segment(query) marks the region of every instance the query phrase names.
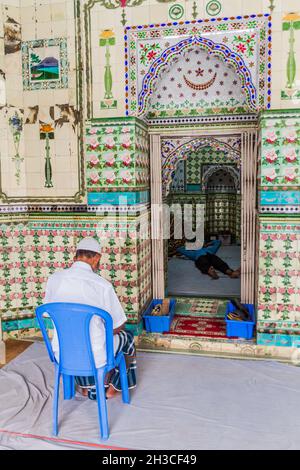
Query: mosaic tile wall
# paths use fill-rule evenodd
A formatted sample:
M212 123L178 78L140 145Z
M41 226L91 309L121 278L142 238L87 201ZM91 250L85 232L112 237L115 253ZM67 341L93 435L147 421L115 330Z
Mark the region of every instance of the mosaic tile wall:
M189 153L186 161L179 161L172 183L170 194L168 198L169 204L192 204L194 208L193 211L193 221L195 218L195 206L201 202L205 204L206 208L205 217L205 227L206 233L214 234L226 231L230 231L233 236L233 241L240 242L241 203L239 195L233 194L217 194L217 189L209 194L208 196L199 194L194 196L187 194L192 191L199 193L202 191L201 183L204 172L215 164L221 168L229 162L231 168L237 168L239 162L235 161L227 152L218 150L211 147L205 147ZM163 149L167 154L167 148ZM182 193L180 196L175 193Z
M136 218L117 219L112 216L97 216L93 214L81 216L68 215L16 217L12 222L11 217L1 217L0 234L2 241L0 249L0 314L4 333L19 337L35 326L34 315L34 308L42 302L47 279L52 272L68 267L72 262L76 244L83 236L94 236L100 238L103 249L100 270L102 276L112 283L127 315L129 323L139 323L141 310L151 297L151 247L148 230L149 214L145 212ZM136 237L142 226L144 234L149 236L141 240Z
M144 123L136 119L124 118L112 120L95 120L88 123L86 131L86 158L87 188L88 192L94 193L106 191L126 191L130 190L141 191L149 190L149 145L148 130Z
M187 160L186 163L186 181L187 185L201 185L201 165L202 167L201 159L200 155L193 153L193 154L189 155Z
M208 164L227 164L228 162L232 163L232 161L228 156L227 152L217 151L209 147L208 147L197 150L197 152L192 152L189 154L185 165L183 161L179 161L176 168L176 172L173 178L171 186L171 191L184 191L185 183L189 185L193 184L200 185L203 173L202 169L203 165Z
M262 218L260 222L259 272L258 309L257 340L258 344L282 346L300 346L300 218L294 218L268 218Z
M285 112L285 113L273 111L263 114L261 121L262 134L261 153L261 161L260 202L265 211L272 210L275 206L282 212L290 212L300 208L300 115L299 110Z
M257 338L258 344L278 346L300 346L300 220L296 213L300 208L299 152L300 140L300 115L298 110L280 111L275 110L263 113L261 121L260 205L260 219L259 262L258 297L258 315ZM279 213L276 217L273 212Z
M172 182L170 188L170 192L185 192L185 172L186 174L185 168L186 162L184 161L179 161L177 165L176 171L174 176L173 177Z
M210 194L207 199L205 217L205 226L208 233L213 234L219 234L223 232L230 232L233 237L233 242L240 242L240 211L241 213L240 204L240 197L233 194Z
M197 152L193 152L188 156L187 163L187 174L186 178L187 180L187 184L198 184L201 180L203 173L202 169L202 165L207 164L227 164L229 159L228 154L222 151L218 151L209 147L201 149Z
M177 204L181 204L182 210L185 204L192 206L193 222L193 227L195 230L196 222L196 206L199 204L205 204L205 229L206 233L217 234L228 230L233 236L233 241L238 243L240 242L241 210L241 203L239 195L229 194L212 194L207 197L205 194L199 194L195 195L187 193L173 193L168 196L167 201L168 205Z

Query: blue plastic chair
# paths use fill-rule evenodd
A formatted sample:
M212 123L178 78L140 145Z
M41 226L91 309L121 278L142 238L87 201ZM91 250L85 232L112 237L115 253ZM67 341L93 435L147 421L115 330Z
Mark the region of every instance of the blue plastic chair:
M43 335L50 358L55 366L55 376L53 410L53 434L58 436L58 407L60 378L63 377L64 399L72 399L75 394L75 385L74 376L94 376L96 388L100 429L102 439L108 439L109 431L104 383L106 373L119 366L123 402L129 404L130 402L125 358L122 352L114 356L113 337L113 324L111 316L104 310L83 304L69 303L49 303L40 306L36 310L37 319ZM99 316L105 323L107 364L100 368L96 368L90 340L90 321L94 315ZM43 316L46 312L52 320L56 329L58 338L60 355L59 362L55 358L45 325Z

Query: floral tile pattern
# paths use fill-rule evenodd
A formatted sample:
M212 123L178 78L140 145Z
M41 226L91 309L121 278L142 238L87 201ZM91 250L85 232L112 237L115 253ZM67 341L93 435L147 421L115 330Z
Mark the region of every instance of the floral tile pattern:
M262 219L260 229L259 268L258 314L258 333L261 334L293 335L300 334L300 219L289 219Z
M125 190L129 188L140 189L145 189L149 187L149 146L147 129L143 124L133 120L121 119L116 120L106 120L92 121L87 125L86 138L87 178L87 187L89 192L97 192L116 188Z
M103 249L100 269L101 275L112 283L131 323L138 323L144 306L149 300L151 296L151 246L149 236L142 241L137 238L137 227L141 225L150 216L146 213L136 218L118 220L118 227L114 218L91 215L79 216L51 216L42 218L31 216L25 221L14 223L4 219L0 226L0 235L3 242L0 248L0 314L6 331L31 328L35 326L32 322L35 307L42 303L47 279L52 272L68 267L72 262L76 245L83 236L95 236L100 238Z
M288 115L274 116L266 114L261 123L262 131L261 191L292 191L290 190L298 191L300 188L300 114L292 116Z

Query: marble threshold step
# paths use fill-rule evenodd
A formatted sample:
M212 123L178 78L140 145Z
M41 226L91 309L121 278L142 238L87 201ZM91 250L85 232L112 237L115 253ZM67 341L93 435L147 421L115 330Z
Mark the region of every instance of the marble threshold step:
M223 357L239 359L264 360L276 360L290 363L296 365L300 365L300 348L288 347L257 345L255 339L250 340L238 339L218 339L202 337L180 336L157 333L150 333L144 332L135 338L138 351L199 355L217 357Z

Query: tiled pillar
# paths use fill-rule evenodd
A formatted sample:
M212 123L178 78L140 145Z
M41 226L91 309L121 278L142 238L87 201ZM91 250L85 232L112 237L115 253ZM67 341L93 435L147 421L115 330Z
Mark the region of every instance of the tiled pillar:
M110 222L108 230L111 234L110 246L106 250L107 263L106 276L115 285L117 294L123 304L130 324L135 325L141 325L141 315L147 303L151 298L151 244L149 230L150 223L149 192L149 144L148 129L144 122L132 117L96 119L87 122L86 131L86 169L89 211L95 210L98 216L103 218L103 222L110 215L115 215L115 222ZM123 233L130 231L124 243L116 234L121 223L124 227ZM147 230L147 235L145 239L140 236L140 230Z
M261 142L260 197L260 221L258 299L258 311L257 340L258 344L274 346L300 347L300 208L300 112L295 110L265 112L262 116L261 123Z

